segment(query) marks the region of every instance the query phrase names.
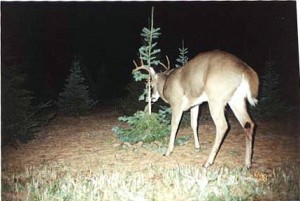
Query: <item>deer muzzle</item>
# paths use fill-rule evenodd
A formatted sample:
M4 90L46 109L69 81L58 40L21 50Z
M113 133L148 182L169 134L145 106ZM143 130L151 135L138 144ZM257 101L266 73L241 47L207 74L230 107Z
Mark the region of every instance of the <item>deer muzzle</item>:
M158 92L152 92L151 99L152 104L153 103L157 101L159 98L160 97Z

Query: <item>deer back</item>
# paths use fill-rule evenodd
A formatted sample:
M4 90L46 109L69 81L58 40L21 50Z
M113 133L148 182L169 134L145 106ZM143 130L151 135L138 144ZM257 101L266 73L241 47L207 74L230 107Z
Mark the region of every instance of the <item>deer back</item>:
M224 101L228 101L234 92L241 83L243 75L248 79L257 78L256 73L245 63L233 55L229 53L217 50L199 54L191 60L184 66L173 71L169 74L165 82L163 92L165 98L169 103L176 102L183 97L187 97L190 100L194 100L200 97L204 94L208 96L209 99L224 99ZM254 88L258 84L253 84L253 91L257 93L257 89Z

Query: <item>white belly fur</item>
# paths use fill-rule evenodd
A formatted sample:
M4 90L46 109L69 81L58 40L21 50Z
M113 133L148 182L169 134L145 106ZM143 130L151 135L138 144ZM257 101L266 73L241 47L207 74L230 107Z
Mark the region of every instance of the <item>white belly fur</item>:
M184 95L183 97L182 106L182 110L185 111L197 105L199 105L204 102L208 100L208 98L206 94L207 93L202 93L201 96L195 99L191 100L189 100L187 96Z

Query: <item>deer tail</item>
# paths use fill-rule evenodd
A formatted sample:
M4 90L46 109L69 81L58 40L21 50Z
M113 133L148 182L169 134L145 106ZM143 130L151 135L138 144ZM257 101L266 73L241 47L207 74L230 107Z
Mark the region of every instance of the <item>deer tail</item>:
M255 106L256 105L258 101L257 98L259 85L259 81L257 73L251 68L249 67L245 73L243 77L243 81L241 82L245 82L246 85L247 83L246 95L248 102L253 106Z

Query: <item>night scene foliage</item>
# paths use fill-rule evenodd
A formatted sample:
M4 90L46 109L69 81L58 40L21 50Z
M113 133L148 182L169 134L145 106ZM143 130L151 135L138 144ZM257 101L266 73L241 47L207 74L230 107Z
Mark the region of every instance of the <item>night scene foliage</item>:
M259 100L258 105L254 108L253 109L253 113L259 117L269 119L277 119L284 116L288 111L289 110L283 98L282 97L282 92L280 87L281 81L280 75L277 71L276 68L276 64L274 60L270 59L265 62L265 66L263 75L261 79L261 90L259 96Z
M188 56L187 58L188 50L189 49L185 48L184 44L184 40L182 40L182 46L183 47L179 48L179 55L177 59L175 60L180 64L175 64L176 67L180 67L185 65L188 61Z
M166 117L165 112L161 109L159 113L151 113L151 95L150 78L149 74L144 74L138 71L133 74L135 81L140 81L146 79L148 80L146 87L144 90L143 94L139 96L139 100L146 100L148 103L148 107L146 107L144 111L137 111L138 107L134 107L136 112L131 116L123 116L119 117L119 121L124 122L128 124L128 128L123 128L116 126L112 129L117 135L121 141L135 143L140 141L145 142L150 142L163 139L170 131L169 120L168 122L169 117ZM154 8L152 8L151 17L151 24L150 28L143 28L141 35L143 38L144 44L139 50L140 58L146 66L150 66L152 67L158 65L160 62L158 58L158 54L161 50L156 48L158 42L154 42L154 39L158 39L161 34L160 32L160 28L153 28L153 18Z
M26 132L24 132L28 123L28 116L31 110L31 106L32 94L28 90L24 89L25 79L25 74L22 73L19 67L13 66L15 67L10 67L2 68L2 83L1 87L2 95L2 105L3 105L1 114L2 123L1 121L2 131L2 140L6 141L14 139L20 139L26 138Z
M137 101L140 95L140 92L144 90L145 86L145 84L141 82L138 82L131 80L129 84L125 87L125 91L126 95L123 97L119 98L114 101L114 103L116 106L118 111L123 115L130 115L134 114L137 110L144 110L145 106L145 103L142 101Z
M122 116L117 119L122 122L127 123L128 127L126 128L114 127L113 130L121 141L124 142L134 143L141 142L149 143L158 140L160 140L168 135L170 131L169 121L164 117L164 111L160 111L159 113L153 113L149 114L143 111L137 111L134 115L130 116Z
M55 115L55 113L51 111L45 111L45 109L52 106L52 100L45 103L33 104L34 97L32 92L26 89L26 79L27 77L20 66L11 66L9 67L2 68L1 79L2 77L2 86L1 84L2 98L1 125L2 129L1 133L2 145L9 144L13 146L18 146L17 141L22 142L26 142L34 138L36 133L40 128L48 123Z
M134 81L130 82L125 89L127 93L125 97L116 101L118 108L122 113L126 115L130 115L134 113L138 110L144 109L151 112L150 106L152 108L151 103L145 107L144 102L148 102L149 93L149 89L150 83L149 85L150 78L148 73L143 71L135 71L133 74ZM142 37L142 41L143 45L139 49L139 59L143 61L146 66L155 66L159 64L158 55L161 51L157 46L158 43L156 41L161 34L160 32L160 28L154 28L153 19L154 10L152 7L151 19L151 23L149 28L144 27L141 32L140 36ZM146 85L139 81L146 81ZM142 94L138 93L142 92Z
M81 70L80 61L76 59L75 58L70 69L70 73L66 80L66 85L65 83L64 91L59 94L58 102L58 106L60 111L67 115L76 116L85 114L97 103L91 98L90 97L89 92L89 88L85 82L85 78Z
M175 66L176 68L184 66L188 61L188 56L187 58L188 50L189 49L184 46L184 40L182 40L182 45L179 49L178 47L179 52L178 59L177 57L176 62L178 62L178 64L175 64ZM181 125L185 127L185 126L189 126L190 122L190 111L185 111L182 116ZM171 114L171 108L165 108L165 109L170 111L170 116Z
M114 87L114 81L119 79L116 76L110 72L111 69L105 60L100 62L101 63L95 63L91 61L88 61L88 56L81 57L77 58L80 60L80 64L81 70L85 77L85 82L89 87L89 93L91 97L92 98L100 101L104 101L109 100L119 95L119 91L112 88L111 89L113 90L107 90L108 85L109 86Z
M149 28L144 27L142 30L141 35L143 39L143 46L139 48L140 59L144 61L143 62L146 66L150 66L152 67L157 66L160 62L157 56L161 51L157 46L158 43L156 41L159 37L161 35L160 30L160 28L154 28L154 9L152 6L151 19L151 23ZM151 105L150 98L151 94L150 85L150 79L149 74L144 72L137 71L133 74L134 76L135 81L141 81L147 79L148 79L148 81L145 88L139 98L140 102L142 100L148 102L148 110L150 114L151 112Z
M134 71L133 76L135 82L131 82L126 88L127 93L126 97L122 99L122 105L127 105L125 106L125 107L121 106L121 111L127 114L135 112L139 106L144 104L137 103L136 98L140 101L147 101L148 94L149 90L149 73L142 71ZM159 64L158 55L161 51L160 49L156 48L157 44L156 39L158 39L161 34L160 32L160 28L154 28L153 23L153 19L154 9L152 8L150 28L144 27L141 32L140 36L142 36L142 41L143 45L139 49L139 59L143 61L146 66L154 66ZM142 86L138 81L148 80L148 83L146 83L146 87ZM138 105L133 112L132 112L130 108L126 107L126 106L133 106ZM143 91L141 95L136 94L141 92L139 91ZM121 101L117 101L118 103ZM149 108L144 108L147 109Z

